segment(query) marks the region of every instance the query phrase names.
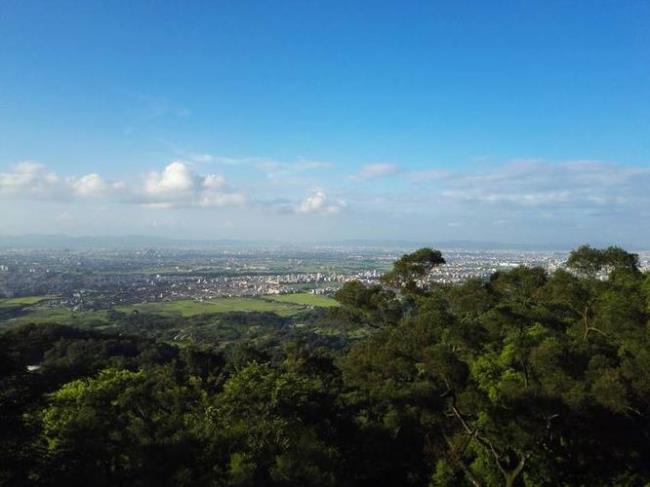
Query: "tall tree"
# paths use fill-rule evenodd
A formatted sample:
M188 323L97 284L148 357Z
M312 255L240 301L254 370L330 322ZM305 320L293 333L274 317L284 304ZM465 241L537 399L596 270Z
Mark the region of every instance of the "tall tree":
M392 270L382 276L382 281L390 286L409 293L415 293L422 292L426 286L425 279L434 267L442 265L446 263L440 251L429 248L421 248L409 254L405 254L394 263Z

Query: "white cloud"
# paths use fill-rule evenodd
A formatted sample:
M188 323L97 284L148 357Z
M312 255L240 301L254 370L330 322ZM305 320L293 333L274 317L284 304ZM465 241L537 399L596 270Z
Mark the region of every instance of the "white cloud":
M125 184L122 182L114 182L106 181L97 174L95 172L87 175L76 178L72 178L67 181L72 188L75 194L85 197L97 197L106 196L114 192L119 192L125 188Z
M15 195L21 197L30 197L47 198L56 195L60 197L64 195L61 191L61 179L44 165L29 161L25 161L19 163L14 166L12 171L0 173L0 194L9 195Z
M640 205L647 203L650 196L646 190L650 185L650 169L593 161L569 161L558 163L552 163L536 160L520 160L511 163L476 172L466 173L455 173L445 179L440 195L447 200L475 204L503 205L511 207L550 207L580 209L591 209L599 207L611 210L619 206Z
M290 183L297 184L306 184L305 174L314 171L320 171L332 168L333 164L326 162L300 159L294 162L284 162L271 159L260 159L255 162L255 167L265 174L268 179L274 182L280 182L284 184Z
M205 177L202 184L204 188L210 190L214 190L222 188L226 186L226 181L225 176L212 174Z
M318 188L313 190L310 194L295 207L295 211L298 213L311 214L323 214L321 215L335 214L342 210L346 206L345 202L340 200L334 201L329 200L324 190Z
M213 155L205 153L189 153L188 156L190 159L196 162L204 163L209 162L215 162L216 158Z
M399 172L400 168L397 164L380 163L363 166L359 172L356 175L352 176L352 179L363 181L388 176Z
M106 196L123 191L125 187L123 182L106 181L97 174L93 173L77 177L63 178L42 164L28 161L16 164L9 172L0 173L0 195L8 197L47 200L68 200L74 197L97 197Z
M367 165L360 173L366 180L399 172L400 177L390 181L390 186L369 184L335 186L329 164L315 161L301 160L286 163L257 159L242 171L235 167L227 169L239 173L245 191L233 186L221 172L206 174L196 168L207 167L182 160L173 161L157 170L134 177L123 176L113 181L98 173L62 175L41 164L26 161L0 172L0 198L5 200L62 201L71 203L65 208L76 215L83 207L72 208L73 202L92 201L94 210L105 203L131 205L160 210L160 219L169 214L183 220L187 213L163 212L175 208L197 208L246 207L249 215L263 215L272 219L271 213L314 215L334 215L350 205L357 210L355 214L392 216L396 218L434 216L450 230L472 229L477 222L496 222L503 227L511 227L519 222L534 222L548 214L567 225L585 221L600 222L598 228L610 228L613 222L646 225L650 214L650 168L595 161L550 162L531 159L515 161L499 165L493 163L466 167L460 170L435 169L410 172L392 165Z
M207 153L177 151L182 158L200 164L209 163L227 166L250 166L258 169L270 178L277 178L304 172L328 169L334 166L332 163L322 161L299 158L293 161L285 161L279 160L269 157L249 156L245 157L238 157L224 156Z
M75 198L92 198L124 203L138 204L151 208L240 206L244 204L246 199L244 195L230 188L224 176L217 174L202 176L195 173L188 164L182 161L174 161L159 171L151 172L142 179L129 184L122 180L116 181L106 180L96 173L64 178L49 170L45 165L33 162L22 162L14 166L10 171L0 173L0 196L11 198L63 201Z
M224 176L216 174L201 176L195 173L188 164L182 161L174 161L165 167L162 171L149 173L144 183L143 203L150 207L157 208L185 207L190 206L208 207L239 206L245 204L245 198L243 194L230 190Z
M174 161L168 165L160 172L151 172L147 177L145 181L144 188L145 193L153 197L159 197L157 196L176 198L193 191L197 183L195 176L192 172L187 164L180 161Z

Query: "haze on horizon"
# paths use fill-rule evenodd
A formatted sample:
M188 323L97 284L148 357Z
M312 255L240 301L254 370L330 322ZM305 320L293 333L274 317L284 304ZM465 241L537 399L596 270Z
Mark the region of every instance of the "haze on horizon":
M149 235L186 239L313 240L362 239L501 241L515 243L612 242L639 247L650 243L650 6L643 2L510 4L395 2L132 2L118 6L100 1L51 3L6 1L0 7L0 234Z

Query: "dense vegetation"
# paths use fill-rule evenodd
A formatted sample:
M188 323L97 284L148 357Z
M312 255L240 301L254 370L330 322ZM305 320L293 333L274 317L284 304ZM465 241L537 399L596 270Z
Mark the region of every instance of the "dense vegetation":
M641 486L650 484L650 275L639 271L636 256L616 247L600 250L584 246L572 253L565 269L548 274L542 269L522 267L458 285L434 285L425 279L432 267L445 263L440 253L426 248L400 258L379 286L349 283L336 294L341 306L321 311L315 319L342 330L372 330L368 337L331 346L311 335L252 347L246 340L225 349L206 336L180 348L150 330L174 326L169 322L148 323L141 316L117 314L114 319L130 323L132 328L101 332L51 324L29 325L8 330L0 338L0 482L9 485L125 486L174 485L256 486L556 486ZM286 318L264 313L255 317L282 331ZM252 319L244 314L229 317L234 321Z

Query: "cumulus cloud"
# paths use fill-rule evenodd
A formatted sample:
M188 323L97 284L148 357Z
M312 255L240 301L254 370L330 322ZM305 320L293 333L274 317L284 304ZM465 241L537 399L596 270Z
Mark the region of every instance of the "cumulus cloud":
M225 176L212 174L205 177L202 183L203 187L209 190L215 190L220 189L226 186L226 181Z
M77 177L61 177L42 164L28 161L16 164L9 172L0 173L0 194L6 197L27 198L46 200L67 200L76 196L81 197L96 197L107 196L118 193L125 189L124 182L103 180L98 174L93 173Z
M356 175L352 176L353 179L361 181L369 180L387 176L395 174L401 169L397 164L380 163L363 166L361 169Z
M295 210L297 213L310 214L319 214L326 215L335 214L342 210L346 206L345 202L340 200L332 201L328 198L324 190L316 188L304 199L296 205Z
M199 183L197 177L190 169L188 165L180 161L175 161L167 165L161 172L151 172L145 180L144 187L145 194L152 197L173 198L182 197L191 193Z
M150 207L157 208L186 207L191 206L208 207L238 206L245 203L245 196L241 193L232 190L228 185L224 176L217 174L211 174L204 176L199 175L184 161L174 161L166 166L162 171L149 173L144 183L143 202Z
M76 193L83 196L95 196L104 194L107 190L107 186L103 179L97 173L93 173L81 177L71 183Z
M531 159L513 161L499 165L493 163L456 170L435 168L410 172L390 164L375 164L362 168L355 178L365 181L399 172L388 188L370 184L358 186L345 192L345 183L337 189L336 198L332 198L332 181L294 177L299 173L324 175L315 171L331 167L327 163L305 160L284 163L257 159L242 174L246 175L245 186L251 197L232 185L223 174L200 172L201 164L177 160L149 173L111 180L96 172L71 176L61 175L42 164L26 161L0 172L0 198L51 201L90 201L136 205L154 209L187 208L209 208L239 206L290 214L331 215L341 212L348 204L362 211L385 215L436 215L448 222L465 222L465 218L515 221L519 218L540 218L544 215L564 216L569 220L588 215L595 221L613 221L620 215L638 219L648 218L650 205L650 168L587 160L553 162ZM303 188L315 188L305 194ZM321 189L326 184L331 190ZM325 177L333 176L327 171Z
M217 173L204 176L196 174L188 164L182 161L174 161L159 171L150 172L146 177L128 184L124 181L106 180L96 173L70 177L63 177L50 170L44 165L32 162L23 162L16 165L10 171L0 173L0 196L15 198L50 200L70 200L74 198L101 198L108 201L137 204L152 208L237 206L245 203L245 196L229 187L225 178Z
M76 178L70 178L66 181L72 189L76 195L84 197L102 197L120 194L126 190L126 184L122 181L109 181L105 180L95 173L92 173L87 175Z
M25 161L17 164L13 167L11 171L0 173L0 194L29 197L46 198L56 196L61 198L64 194L61 179L53 172L48 169L45 165L29 161Z

